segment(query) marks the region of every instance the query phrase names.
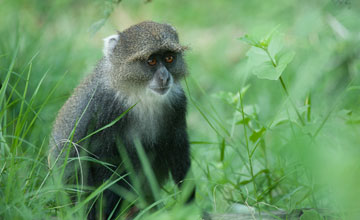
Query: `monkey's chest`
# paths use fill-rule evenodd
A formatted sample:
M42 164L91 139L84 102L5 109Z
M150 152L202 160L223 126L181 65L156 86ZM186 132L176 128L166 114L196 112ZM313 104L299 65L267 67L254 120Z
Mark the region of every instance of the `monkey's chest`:
M157 142L166 131L166 121L161 117L162 111L156 111L148 110L150 111L137 112L135 111L130 115L127 128L127 132L129 137L134 140L140 140L144 144L153 144Z
M163 102L151 102L142 101L138 103L131 109L117 122L113 125L103 130L93 138L96 139L96 143L92 142L96 149L100 148L95 146L104 146L99 149L105 153L112 152L113 148L116 150L119 144L124 145L128 150L134 148L135 143L141 143L146 148L151 149L164 147L168 141L163 140L170 138L169 131L171 134L173 121L175 117L174 109L169 105ZM102 105L103 107L98 109L98 114L93 115L96 122L97 120L96 130L98 130L110 124L131 107L132 103L125 106L112 101L110 105ZM99 118L103 118L105 120L98 120Z

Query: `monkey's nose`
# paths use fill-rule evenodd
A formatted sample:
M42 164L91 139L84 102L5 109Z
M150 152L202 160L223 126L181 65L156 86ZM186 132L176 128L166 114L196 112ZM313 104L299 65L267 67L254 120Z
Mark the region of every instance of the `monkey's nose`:
M159 75L159 80L161 84L162 87L167 87L169 83L170 79L170 75L166 68L162 69L162 70Z
M163 87L167 86L169 83L170 79L169 75L165 75L167 76L160 76L160 81L161 79L162 85Z

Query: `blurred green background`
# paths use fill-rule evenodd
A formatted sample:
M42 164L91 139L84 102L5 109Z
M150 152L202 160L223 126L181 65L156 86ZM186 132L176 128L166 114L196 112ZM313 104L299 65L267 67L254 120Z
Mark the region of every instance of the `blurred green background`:
M187 57L190 73L183 85L189 98L188 131L192 144L192 180L197 186L196 203L192 208L171 208L176 205L166 199L163 209L155 215L149 213L146 218L169 219L197 219L201 210L213 213L230 213L251 212L255 209L264 212L279 210L290 213L296 209L315 208L317 214L313 219L329 216L342 219L358 219L360 215L360 92L360 2L355 0L329 0L309 1L280 0L276 1L206 0L154 0L150 1L130 0L117 1L113 0L55 0L51 1L35 0L0 0L0 78L2 85L0 96L0 215L6 219L46 219L51 216L62 218L70 207L57 200L53 189L46 190L51 174L48 170L46 160L48 137L57 112L83 77L90 74L97 61L102 57L102 39L141 21L148 20L172 24L179 33L182 44L190 46ZM263 39L277 26L276 40L285 50L294 52L295 56L281 75L291 99L286 94L279 80L260 79L253 75L246 54L250 47L238 38L248 34L259 40ZM300 123L294 107L300 114L304 124Z

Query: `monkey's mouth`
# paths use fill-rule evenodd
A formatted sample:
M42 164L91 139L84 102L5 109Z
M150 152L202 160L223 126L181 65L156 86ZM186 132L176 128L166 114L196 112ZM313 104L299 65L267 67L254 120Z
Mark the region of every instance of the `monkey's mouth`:
M158 94L163 95L167 93L170 87L154 87L152 88L151 89L151 90Z

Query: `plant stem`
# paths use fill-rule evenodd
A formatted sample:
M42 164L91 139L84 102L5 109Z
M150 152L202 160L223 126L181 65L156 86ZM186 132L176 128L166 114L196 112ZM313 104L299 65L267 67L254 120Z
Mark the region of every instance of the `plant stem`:
M233 118L231 130L230 137L233 137L235 129L236 121L236 117L237 109L239 109L240 105L240 98L239 101L237 103L236 109L235 109ZM241 95L239 91L239 96ZM243 120L245 120L244 118L243 116Z
M295 104L291 98L289 94L285 84L281 76L280 75L279 79L283 88L285 92L285 93L289 99L291 104L293 107L301 123L301 125L303 125L304 127L305 124Z
M246 148L248 156L248 160L250 169L250 173L253 184L254 190L254 198L257 205L257 189L255 181L255 178L253 170L252 159L249 147L248 138L247 136L246 123L243 123L244 134L246 143ZM240 99L240 103L241 111L243 119L245 118L243 105L242 96L240 92L239 91Z
M286 95L289 99L291 104L295 111L300 121L302 126L306 125L305 124L295 104L291 98L289 94L285 84L281 76L280 75L279 79L282 86L284 90ZM275 68L277 67L276 61L273 59L268 50L268 48L261 48L265 51L272 63Z
M310 122L311 120L311 93L309 92L307 96L305 102L306 107L307 105L307 121Z

